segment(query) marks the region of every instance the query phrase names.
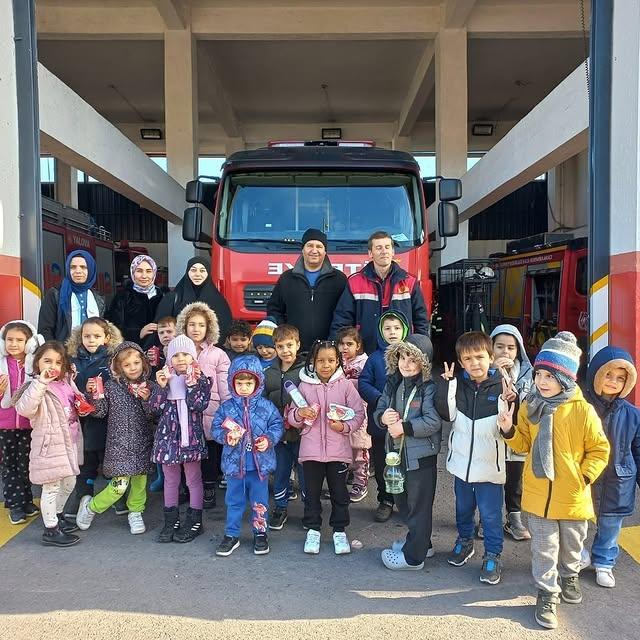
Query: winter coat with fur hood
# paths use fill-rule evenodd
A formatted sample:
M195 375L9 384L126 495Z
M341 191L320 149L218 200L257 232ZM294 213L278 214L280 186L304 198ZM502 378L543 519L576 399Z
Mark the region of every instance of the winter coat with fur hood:
M301 372L299 389L309 405L319 404L318 414L311 426L307 426L299 416L296 407L292 405L288 413L289 424L301 430L301 441L299 453L299 462L309 461L326 462L352 462L353 456L350 441L350 434L363 426L365 415L363 403L352 383L344 377L342 369L338 368L328 382L323 383L316 375L305 370ZM344 428L343 432L335 432L329 427L327 415L330 403L334 403L346 406L356 411L353 419L343 422Z
M374 413L374 418L378 426L386 431L387 427L381 423L381 416L387 408L392 408L401 415L404 433L404 442L402 454L402 460L406 469L411 471L420 468L420 460L433 456L433 465L441 447L442 431L442 421L435 407L435 386L431 378L431 342L426 336L413 334L403 342L390 345L385 352L385 358L388 375L387 383ZM420 365L421 372L408 383L398 370L398 362L401 352L413 357ZM400 439L388 439L389 444L393 441L393 450L398 450Z
M101 377L105 384L111 377L110 362L117 346L123 342L121 331L113 324L107 321L110 339L108 343L100 347L93 353L89 353L82 343L81 326L73 330L66 344L68 354L76 370L75 384L82 393L86 394L86 385L89 378ZM80 419L84 437L84 451L103 451L105 447L107 430L107 420L102 418L97 418L93 413L88 416Z
M25 382L26 378L32 375L33 365L33 355L37 349L44 341L43 337L39 335L33 325L23 320L11 321L18 322L27 326L31 331L31 336L25 344L26 355L23 363L9 355L6 349L5 342L6 327L9 323L5 324L0 330L0 375L8 375L9 383L1 399L0 406L0 429L30 429L31 427L28 419L18 415L11 403L11 398Z
M204 303L196 302L185 306L178 316L176 327L177 335L186 334L187 317L197 312L204 316L207 320L207 333L205 341L200 345L201 349L198 356L198 363L202 371L211 381L210 401L204 412L204 420L205 436L208 441L212 439L210 434L213 418L220 404L231 397L229 391L227 380L228 370L231 363L227 354L220 348L215 345L219 342L220 332L219 324L215 312Z
M12 399L18 414L30 419L32 430L29 463L29 476L32 483L40 485L58 481L66 477L79 475L79 466L83 463L83 440L79 424L73 425L69 422L77 422L77 415L74 408L70 406L70 416L66 413L62 403L48 385L36 378L24 384ZM75 390L73 383L70 387Z
M114 348L111 364L111 379L104 384L105 399L93 401L96 407L95 418L107 418L107 432L103 465L103 474L107 477L132 476L145 474L153 470L154 466L150 461L154 427L150 403L134 395L129 388L129 381L114 369L113 361L119 353L128 348L134 349L140 353L144 362L144 353L138 344L126 341ZM147 377L144 373L137 382L147 381Z
M215 414L212 429L212 437L223 446L222 459L222 470L225 476L232 478L243 478L246 472L246 457L250 454L260 479L265 480L276 469L276 460L275 447L281 439L284 431L282 416L275 404L262 396L264 389L264 375L258 358L254 356L240 356L233 361L229 373L229 391L232 397L223 403ZM234 391L233 378L240 373L250 373L256 378L256 386L252 395L248 397L241 397ZM227 432L221 425L227 417L246 429L238 445L230 446L226 441ZM262 453L251 445L251 452L247 452L247 446L263 435L268 441L268 448Z

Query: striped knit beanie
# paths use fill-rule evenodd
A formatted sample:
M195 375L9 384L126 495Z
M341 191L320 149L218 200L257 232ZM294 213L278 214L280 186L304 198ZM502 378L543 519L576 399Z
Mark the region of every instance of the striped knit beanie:
M580 363L581 351L577 344L577 339L573 333L566 331L562 331L544 343L534 362L534 370L543 369L548 371L555 376L565 390L569 390L575 386Z
M277 326L275 319L270 316L268 316L257 325L252 335L252 342L254 347L263 346L274 348L273 333Z

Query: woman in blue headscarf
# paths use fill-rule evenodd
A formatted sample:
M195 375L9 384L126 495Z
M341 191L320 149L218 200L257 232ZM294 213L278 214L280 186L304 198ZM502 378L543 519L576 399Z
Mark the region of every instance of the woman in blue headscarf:
M60 286L49 289L46 293L41 306L38 321L38 332L42 334L46 340L53 340L66 341L73 329L82 324L83 321L90 317L102 316L105 306L104 299L92 289L97 277L97 268L93 256L84 250L73 250L67 257L65 265L65 276Z
M115 296L107 312L105 317L120 329L125 339L139 344L145 351L155 344L159 344L157 337L157 326L155 319L158 306L163 297L163 293L155 284L157 272L157 266L154 260L148 255L138 255L133 260L130 266L131 280L125 285L124 289Z

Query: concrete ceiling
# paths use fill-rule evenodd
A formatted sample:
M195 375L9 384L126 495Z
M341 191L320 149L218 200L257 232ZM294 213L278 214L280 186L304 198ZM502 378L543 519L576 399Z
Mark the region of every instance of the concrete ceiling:
M235 10L253 14L280 10L282 21L263 37L251 25L245 34L234 33L227 38L208 34L201 25L197 44L200 123L214 125L220 121L205 88L213 72L239 126L320 123L397 123L425 49L433 40L427 36L439 25L410 25L412 9L426 20L440 18L441 0L406 0L398 10L397 21L384 33L347 35L331 24L332 12L350 7L354 24L377 11L383 12L396 4L382 0L349 0L339 9L319 0L278 0L277 6L267 0L194 0L191 13L207 24L216 24L208 11L215 11L232 25ZM164 124L164 56L160 18L157 9L162 0L111 1L106 3L95 0L37 0L39 26L38 59L113 124ZM529 0L447 0L455 6L469 6L468 73L469 121L518 121L585 59L579 12L575 2ZM88 23L105 8L134 11L140 24L105 25L102 37L98 25ZM310 26L304 36L294 37L285 19L298 10L291 20L309 20L324 11L323 29L335 28L336 34L313 34ZM417 114L416 128L434 121L435 93L430 90ZM543 14L553 32L536 35L525 23L530 14L532 22ZM434 66L432 62L425 77L433 85ZM144 34L127 35L128 30L146 30ZM165 5L182 6L174 0L165 0ZM273 30L282 29L282 37L276 37Z

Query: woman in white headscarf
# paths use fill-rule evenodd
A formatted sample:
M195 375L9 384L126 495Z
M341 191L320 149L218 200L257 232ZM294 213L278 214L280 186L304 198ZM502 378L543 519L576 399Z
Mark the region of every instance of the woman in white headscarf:
M125 340L136 342L145 350L157 343L157 325L154 319L163 294L155 284L157 265L151 257L146 255L139 255L134 258L130 267L131 281L127 283L124 290L116 294L105 316L110 321L120 329Z

